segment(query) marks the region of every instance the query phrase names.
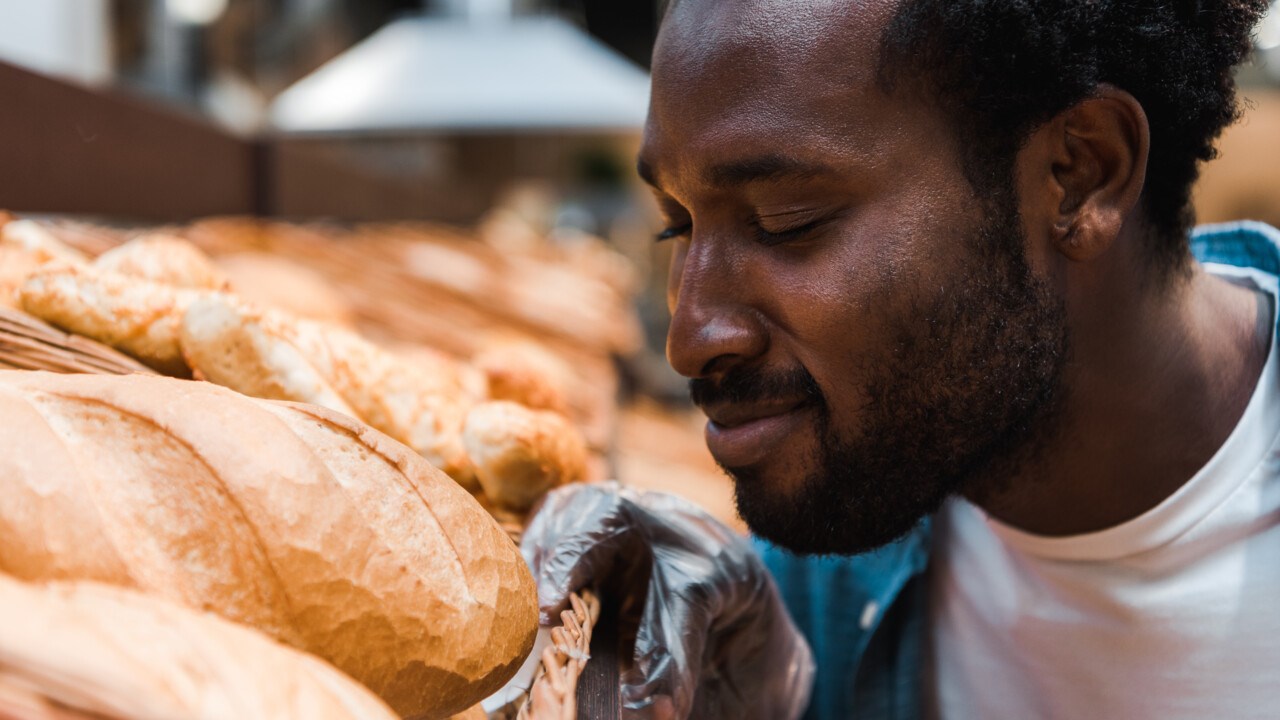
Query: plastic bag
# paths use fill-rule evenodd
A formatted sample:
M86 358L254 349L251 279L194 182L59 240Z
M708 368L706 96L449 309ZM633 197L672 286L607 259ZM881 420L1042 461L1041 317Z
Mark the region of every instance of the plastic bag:
M662 493L641 493L610 483L568 486L550 494L523 537L522 550L536 578L543 625L552 623L563 606L568 592L603 582L630 600L642 601L632 667L621 674L623 718L669 718L786 720L798 718L807 707L814 671L811 651L787 613L771 576L746 539L682 498Z

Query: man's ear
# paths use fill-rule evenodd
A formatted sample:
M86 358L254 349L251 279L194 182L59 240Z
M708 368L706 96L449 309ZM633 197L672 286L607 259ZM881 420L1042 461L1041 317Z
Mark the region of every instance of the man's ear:
M1019 169L1025 206L1024 219L1039 225L1048 235L1053 247L1068 259L1081 262L1092 260L1108 250L1138 203L1144 184L1150 142L1149 127L1145 113L1133 95L1105 83L1089 98L1070 107L1033 132L1020 156Z

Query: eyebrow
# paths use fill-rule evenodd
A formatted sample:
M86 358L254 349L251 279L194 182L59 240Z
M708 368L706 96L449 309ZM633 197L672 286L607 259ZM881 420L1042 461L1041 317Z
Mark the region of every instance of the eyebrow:
M804 161L782 155L770 154L756 157L741 159L713 166L704 174L711 184L718 187L738 187L754 182L784 179L804 179L836 172L827 164ZM654 188L661 189L654 167L641 157L637 162L637 172L641 179Z

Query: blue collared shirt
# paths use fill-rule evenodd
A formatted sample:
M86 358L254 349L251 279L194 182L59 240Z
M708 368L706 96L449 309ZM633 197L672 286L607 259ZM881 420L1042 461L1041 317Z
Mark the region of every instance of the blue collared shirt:
M799 557L757 540L757 547L776 580L787 607L812 648L818 671L806 720L916 720L922 713L923 632L927 614L926 577L931 541L931 524L927 518L906 537L876 551L852 557ZM1239 222L1196 228L1191 237L1191 252L1200 261L1252 268L1280 276L1280 231L1258 222Z

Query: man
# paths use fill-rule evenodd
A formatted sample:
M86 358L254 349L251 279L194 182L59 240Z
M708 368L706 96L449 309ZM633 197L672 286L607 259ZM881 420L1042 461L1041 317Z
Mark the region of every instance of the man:
M1280 599L1280 414L1275 337L1280 234L1264 226L1218 227L1191 235L1190 188L1217 135L1236 115L1232 69L1245 58L1262 0L803 0L673 0L654 53L652 103L639 165L668 222L660 240L674 243L668 357L708 416L707 445L735 482L737 504L817 662L809 717L1150 718L1273 717L1279 714ZM649 593L624 697L638 716L778 717L789 711L769 699L804 696L804 663L747 562L696 514L595 487L553 498L528 543L546 609L553 609L567 586L619 575ZM781 670L759 659L789 657Z

